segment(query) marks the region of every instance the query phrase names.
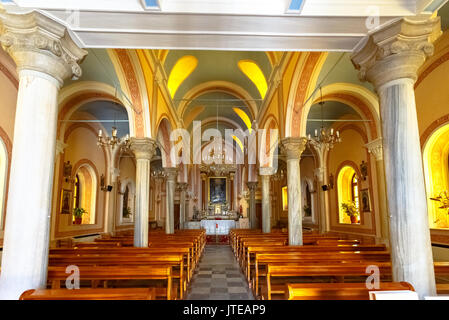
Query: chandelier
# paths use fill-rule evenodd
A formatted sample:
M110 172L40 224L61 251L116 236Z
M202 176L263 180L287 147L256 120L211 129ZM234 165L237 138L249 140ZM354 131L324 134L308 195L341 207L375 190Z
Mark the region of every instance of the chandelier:
M104 137L103 134L102 130L100 129L98 133L97 144L99 146L112 147L110 148L120 147L123 151L128 150L130 145L130 141L129 134L128 134L123 138L118 138L117 135L117 131L116 127L112 127L112 132L111 137L108 136Z
M321 110L321 126L319 130L315 128L314 136L313 138L309 132L307 139L309 144L317 147L321 146L325 146L329 149L333 148L334 144L341 142L340 134L338 130L336 131L332 128L325 128L324 123L323 107L325 102L324 102L322 97L321 86L320 91L321 98L319 103Z
M161 168L154 170L151 172L151 177L155 178L156 179L163 179L167 177L167 173Z

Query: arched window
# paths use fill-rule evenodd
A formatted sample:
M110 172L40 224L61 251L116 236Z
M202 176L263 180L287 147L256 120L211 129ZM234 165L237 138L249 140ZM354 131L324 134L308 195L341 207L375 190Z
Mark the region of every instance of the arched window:
M431 135L427 140L423 150L423 161L427 198L429 222L429 226L436 229L440 228L445 229L449 228L449 212L447 208L440 208L444 206L442 202L433 200L431 198L436 199L441 198L442 201L449 196L449 165L448 161L449 157L449 124L445 124L435 131Z
M356 208L356 211L360 212L359 209L359 180L356 172L354 168L350 165L346 165L339 171L337 181L338 210L339 214L339 223L348 224L353 224L360 223L360 214L357 214L355 218L348 215L342 207L343 204L354 204Z
M4 212L6 201L6 188L8 164L8 155L7 151L6 146L0 137L0 228L4 227L3 226L3 220Z
M96 174L94 169L88 164L82 164L77 170L75 175L75 179L73 189L73 204L74 208L83 209L84 213L82 215L81 219L81 224L95 224L97 190L98 186ZM75 222L75 215L73 215L73 222Z

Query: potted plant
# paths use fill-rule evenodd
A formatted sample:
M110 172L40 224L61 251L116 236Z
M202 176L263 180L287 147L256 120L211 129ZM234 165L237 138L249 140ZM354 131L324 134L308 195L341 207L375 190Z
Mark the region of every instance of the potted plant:
M355 224L358 223L359 214L359 210L354 201L350 201L352 202L346 202L341 204L341 207L344 212L349 216L351 220L351 224Z
M311 207L307 206L309 205L304 205L303 209L306 217L311 216L312 210L311 212Z
M125 218L129 218L131 215L131 209L129 206L128 208L124 208L123 211L123 217Z
M82 217L84 213L88 213L87 212L85 209L81 208L74 208L73 212L75 219L74 224L81 224L82 220Z

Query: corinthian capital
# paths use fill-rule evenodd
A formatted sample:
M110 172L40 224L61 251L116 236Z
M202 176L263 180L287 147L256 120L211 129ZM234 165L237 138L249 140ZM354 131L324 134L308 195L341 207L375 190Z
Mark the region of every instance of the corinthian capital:
M3 48L14 60L20 73L21 70L29 70L38 71L49 75L58 80L61 86L66 78L78 79L83 74L79 65L87 54L86 50L80 48L73 40L69 34L65 26L36 11L23 14L12 14L0 9L0 41Z
M178 169L174 167L166 167L168 168L164 168L164 172L166 173L166 177L167 181L175 181L178 175Z
M384 84L391 81L404 78L408 78L416 81L418 68L425 62L427 57L432 55L434 50L432 40L436 38L435 35L441 32L439 21L439 17L431 18L427 15L423 16L409 17L393 21L385 25L364 38L356 47L352 56L352 62L359 71L359 75L360 79L370 81L377 89Z
M151 160L154 154L157 147L156 141L150 138L131 138L130 141L130 147L131 151L135 154L136 159L144 159Z
M365 146L368 150L368 152L372 154L375 157L376 161L380 161L383 160L383 153L382 138L378 138L366 144Z
M307 139L302 137L290 137L283 139L281 142L281 146L283 153L285 153L287 160L293 159L297 159L299 160L301 155L305 149L307 143Z

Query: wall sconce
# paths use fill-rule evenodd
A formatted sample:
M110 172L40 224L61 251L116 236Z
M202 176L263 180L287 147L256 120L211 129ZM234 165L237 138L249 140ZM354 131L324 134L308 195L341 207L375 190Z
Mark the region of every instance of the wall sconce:
M360 169L361 175L363 180L365 181L368 175L368 166L366 162L362 160L362 163L360 165Z
M105 186L105 179L104 174L102 174L100 179L101 189L103 191L108 192L112 191L112 187L113 188L111 185Z

